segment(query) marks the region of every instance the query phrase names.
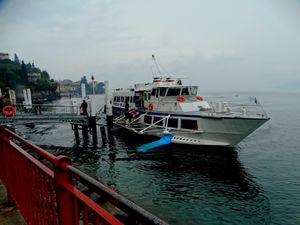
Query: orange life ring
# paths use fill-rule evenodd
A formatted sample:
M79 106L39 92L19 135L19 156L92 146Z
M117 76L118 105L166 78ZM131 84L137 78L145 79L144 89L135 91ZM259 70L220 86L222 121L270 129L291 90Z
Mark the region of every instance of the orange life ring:
M154 107L153 103L150 103L148 106L148 110L152 111Z
M180 102L184 102L186 100L185 97L181 96L179 96L179 98L178 96L176 100Z
M6 105L5 107L4 105L3 111L2 109L3 114L7 117L13 116L15 112L15 108L14 107L10 105Z
M201 96L196 96L196 99L202 101L205 99Z

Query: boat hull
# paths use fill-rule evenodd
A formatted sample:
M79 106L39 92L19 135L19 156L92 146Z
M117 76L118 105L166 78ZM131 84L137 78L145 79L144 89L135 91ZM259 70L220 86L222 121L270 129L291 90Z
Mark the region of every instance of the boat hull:
M163 135L166 131L173 136L172 143L190 145L216 146L225 147L233 147L269 120L269 118L256 118L230 117L208 116L171 114L167 114L160 112L150 112L140 111L141 114L146 113L151 116L162 116L171 115L171 118L184 119L188 118L190 119L197 120L198 128L195 130L191 130L179 128L170 128L170 127L166 130L164 126L151 126L156 130L152 132L146 129L145 131L133 129L130 125L118 124L117 122L116 124L128 130L136 133L141 134L159 137ZM138 120L138 123L146 127L150 124L145 124L143 116Z

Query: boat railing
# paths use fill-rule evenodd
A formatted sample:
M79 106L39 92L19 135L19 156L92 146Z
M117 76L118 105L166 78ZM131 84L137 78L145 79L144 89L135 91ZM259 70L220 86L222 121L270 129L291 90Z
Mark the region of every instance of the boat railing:
M150 128L153 127L162 121L165 121L167 119L168 120L170 116L171 115L168 115L166 116L161 119L157 121L152 124L151 124L147 127L143 129L140 131L139 132L139 133L143 133ZM167 126L165 126L165 131L167 131Z
M136 118L129 123L129 124L133 124L134 123L145 116L146 114L147 116L147 112L145 113L140 114L137 118Z
M211 107L211 111L213 111L213 113L220 114L230 114L240 116L256 116L264 118L267 118L268 116L263 107L260 103L254 104L233 103L231 103L233 102L208 102Z

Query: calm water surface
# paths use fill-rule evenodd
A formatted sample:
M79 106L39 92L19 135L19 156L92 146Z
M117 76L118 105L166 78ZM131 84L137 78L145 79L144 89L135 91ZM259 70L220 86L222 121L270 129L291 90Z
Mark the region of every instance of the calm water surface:
M56 155L63 154L70 156L77 167L122 193L127 197L168 222L175 225L184 224L188 225L193 224L276 224L281 225L300 224L300 143L299 139L300 129L300 94L275 93L254 93L262 103L272 119L232 150L222 150L213 148L172 146L157 149L149 153L139 155L136 151L136 147L146 141L119 132L107 143L103 145L100 139L98 146L94 147L87 141L76 144L70 125L39 125L34 128L30 128L19 126L18 131L22 136L43 147Z

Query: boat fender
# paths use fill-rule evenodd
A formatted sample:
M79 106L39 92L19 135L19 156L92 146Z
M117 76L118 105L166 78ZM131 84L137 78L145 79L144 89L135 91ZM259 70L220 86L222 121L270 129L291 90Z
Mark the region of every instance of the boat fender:
M186 97L181 96L177 97L176 101L177 100L179 102L183 102L187 99L184 98Z
M15 108L14 107L10 105L6 105L5 107L4 105L3 111L2 109L3 114L7 117L13 116L15 112Z
M205 99L201 96L196 96L196 99L202 101Z
M153 103L150 103L148 106L148 110L152 111L154 107Z

